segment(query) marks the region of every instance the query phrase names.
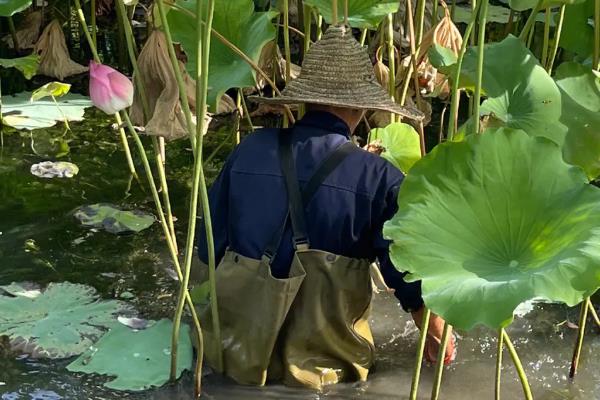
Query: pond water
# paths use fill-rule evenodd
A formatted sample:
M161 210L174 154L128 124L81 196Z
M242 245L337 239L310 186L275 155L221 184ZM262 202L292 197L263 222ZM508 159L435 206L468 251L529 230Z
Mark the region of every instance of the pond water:
M92 285L106 298L123 298L127 293L135 295L130 301L145 318L169 317L173 308L175 283L168 273L170 263L158 224L138 234L118 236L81 227L71 213L80 205L106 202L150 212L154 209L148 189L130 178L116 136L108 127L109 122L92 118L89 123L74 124L70 154L64 158L78 165L81 171L74 179L48 180L34 177L29 171L31 164L50 159L54 149L49 139L61 134L59 129L34 134L34 154L29 136L5 135L4 146L0 152L0 285L22 280L41 283L68 281ZM568 380L569 365L576 332L566 321L577 323L577 310L558 305L537 305L532 312L516 320L508 331L522 359L536 399L600 399L600 336L596 327L590 327L585 340L579 374L574 383ZM408 396L417 337L416 329L389 294L377 294L373 306L372 325L378 348L377 365L366 384L339 384L321 393L275 386L260 388L237 386L223 378L213 375L204 376L204 399L318 399L323 398L402 399ZM68 373L64 368L71 360L53 361L30 360L21 356L0 356L0 399L192 399L192 383L190 374L186 374L178 383L140 394L115 392L104 389L101 385L106 378ZM482 328L459 334L457 361L445 371L441 399L493 399L496 340L494 332ZM175 154L168 164L171 194L179 232L185 232L185 227L190 156L185 143L169 144L169 154ZM522 399L521 388L509 357L505 353L502 390L504 399ZM433 367L424 365L420 398L429 398ZM216 172L225 150L211 170L212 177ZM208 152L217 145L218 140L208 141Z

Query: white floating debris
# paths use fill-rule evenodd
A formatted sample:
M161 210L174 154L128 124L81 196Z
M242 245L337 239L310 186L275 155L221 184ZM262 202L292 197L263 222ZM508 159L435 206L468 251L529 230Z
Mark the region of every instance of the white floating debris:
M68 162L60 161L58 162L48 161L43 162L32 165L30 170L32 174L38 177L45 178L71 178L78 174L79 168L75 164Z

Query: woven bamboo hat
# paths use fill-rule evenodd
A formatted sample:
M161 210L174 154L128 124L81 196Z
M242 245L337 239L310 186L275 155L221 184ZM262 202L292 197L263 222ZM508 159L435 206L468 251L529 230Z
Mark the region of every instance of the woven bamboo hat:
M387 92L380 86L375 77L372 64L365 48L360 45L353 36L350 28L342 26L330 26L321 39L312 46L306 54L299 76L288 84L279 97L269 98L254 96L253 101L275 104L311 103L350 108L377 110L392 112L411 119L420 120L425 117L421 112L413 108L403 107L393 102Z

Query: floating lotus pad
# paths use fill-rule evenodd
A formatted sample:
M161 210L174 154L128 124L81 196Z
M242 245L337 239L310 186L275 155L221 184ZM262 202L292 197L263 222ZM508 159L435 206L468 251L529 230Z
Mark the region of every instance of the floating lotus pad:
M559 122L564 125L567 132L563 149L563 156L567 162L582 167L590 179L594 179L600 176L600 74L585 66L572 62L568 62L560 65L556 72L555 78L562 95L562 111Z
M102 228L111 233L116 233L139 232L151 226L155 220L154 216L137 210L131 211L123 211L110 204L105 204L99 203L97 204L82 206L75 211L74 216L85 226L97 228Z
M479 323L495 329L509 324L518 305L526 300L538 298L575 305L594 292L600 284L600 190L588 184L583 170L564 163L559 146L544 138L528 136L524 131L504 129L467 137L466 141L441 144L413 166L399 190L399 212L385 225L384 235L392 240L391 259L398 270L411 272L406 278L411 281L422 280L423 299L428 307L458 328L469 329Z
M367 28L376 29L379 24L388 14L397 12L399 8L399 0L348 0L348 22L352 27L361 28ZM325 21L331 24L332 20L332 4L331 0L305 0L304 4L309 6L316 7L321 15L324 17ZM344 17L344 1L338 1L338 22L342 21Z
M125 303L115 300L101 301L93 287L65 282L66 283L50 283L44 291L36 295L25 295L33 293L25 287L21 288L16 283L2 288L14 297L0 294L0 336L7 335L15 351L21 351L37 358L64 358L81 354L105 332L107 327L117 323L116 314L131 311Z
M68 162L58 162L47 161L38 163L31 166L30 171L33 175L43 178L71 178L78 174L79 168L75 164Z
M372 141L380 141L384 149L381 156L391 162L397 168L406 173L411 168L413 164L421 158L420 143L419 135L412 126L404 123L393 123L383 128L376 128L372 130L370 136Z
M107 387L117 390L139 391L160 386L168 382L170 371L170 355L172 327L172 321L162 319L147 329L136 331L120 324L116 325L93 346L67 367L68 371L108 375L115 378L103 384ZM193 353L189 327L183 324L180 331L177 362L177 377L185 370L190 369L192 365Z
M262 49L268 41L274 40L276 30L272 21L278 12L255 12L253 0L229 0L215 2L213 28L255 62L258 63ZM241 58L219 40L213 33L211 41L209 86L208 97L209 112L215 113L220 99L224 92L231 88L253 87L256 83L254 70ZM196 0L177 0L175 3L177 7L170 10L167 16L174 41L181 43L188 57L186 68L190 76L196 76L197 52L196 20L193 16L196 12Z
M2 96L2 115L3 123L18 129L24 129L31 130L50 127L55 125L58 121L62 121L66 118L69 121L80 121L84 119L85 108L93 106L89 98L75 94L68 94L57 100L58 106L52 99L48 99L31 102L32 93L27 92L23 92L12 96Z

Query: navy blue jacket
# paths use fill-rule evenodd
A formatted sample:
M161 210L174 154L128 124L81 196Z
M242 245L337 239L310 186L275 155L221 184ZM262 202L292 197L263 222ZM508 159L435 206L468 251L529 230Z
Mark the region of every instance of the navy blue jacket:
M408 311L417 310L422 304L420 283L406 283L390 261L388 253L389 242L382 237L382 225L397 211L397 194L404 175L383 158L365 151L357 151L352 153L327 177L305 209L310 247L349 257L373 260L378 259L386 283L393 289L403 308ZM278 154L278 129L261 129L245 138L230 156L209 194L217 264L228 248L246 257L259 259L275 232L282 224L287 212L288 202ZM341 144L349 140L350 132L345 122L330 113L313 111L306 114L295 126L293 132L293 149L300 186L304 186L322 160ZM294 252L289 224L272 265L272 275L277 278L287 277ZM208 258L203 223L198 220L198 247L200 259L207 264Z

